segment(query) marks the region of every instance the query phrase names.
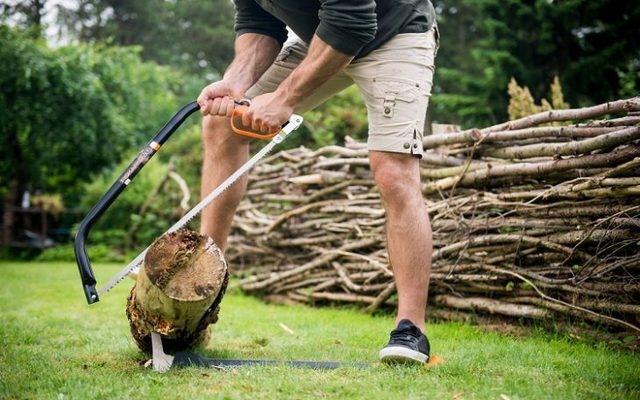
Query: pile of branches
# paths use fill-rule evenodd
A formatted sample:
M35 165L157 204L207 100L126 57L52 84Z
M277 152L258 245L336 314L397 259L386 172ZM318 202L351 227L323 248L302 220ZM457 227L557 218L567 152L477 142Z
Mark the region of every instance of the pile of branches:
M640 331L640 97L579 109L549 111L483 129L431 135L424 138L425 155L421 162L423 189L434 232L433 265L429 292L430 314L450 319L474 315L490 314L511 319L566 319L593 322L601 326ZM385 247L385 213L368 165L367 150L363 143L348 141L345 146L327 146L314 151L304 148L282 151L257 166L250 177L247 197L238 209L227 257L236 270L242 271L241 289L275 300L311 303L356 303L371 311L396 304L393 272Z

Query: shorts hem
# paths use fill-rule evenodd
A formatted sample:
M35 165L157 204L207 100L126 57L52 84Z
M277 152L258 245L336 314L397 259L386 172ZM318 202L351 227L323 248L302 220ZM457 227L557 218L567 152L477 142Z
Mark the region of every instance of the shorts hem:
M404 139L399 137L387 138L382 138L373 136L369 132L369 138L367 142L367 150L390 152L411 155L421 159L423 156L423 148L420 135L416 138L408 138Z

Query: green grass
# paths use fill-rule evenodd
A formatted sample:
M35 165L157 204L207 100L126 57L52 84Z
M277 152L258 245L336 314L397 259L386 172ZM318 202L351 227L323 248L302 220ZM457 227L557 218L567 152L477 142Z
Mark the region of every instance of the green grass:
M372 362L371 369L344 368L331 371L318 371L285 367L248 367L225 371L191 368L159 374L139 366L139 361L145 358L136 348L130 336L124 310L125 298L131 284L128 280L100 302L90 307L85 304L74 265L67 263L22 263L0 262L0 398L92 398L173 399L220 398L274 399L279 398L457 398L508 399L573 398L640 399L640 357L631 353L572 341L566 338L535 331L525 337L516 337L486 332L479 328L457 323L430 324L428 330L434 354L442 356L444 364L428 367L386 367L376 363L376 356L392 325L391 315L372 317L351 309L328 309L267 305L233 291L223 301L220 321L214 328L214 335L204 353L211 356L235 358L313 359ZM103 280L120 265L99 265ZM280 328L280 322L293 329L293 335Z

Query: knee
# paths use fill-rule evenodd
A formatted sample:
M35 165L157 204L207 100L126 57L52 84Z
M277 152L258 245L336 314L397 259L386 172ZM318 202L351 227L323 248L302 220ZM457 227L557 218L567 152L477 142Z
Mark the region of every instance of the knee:
M226 134L227 127L228 123L228 119L223 117L213 116L205 116L202 121L202 139L204 147L207 148L215 145L219 143L222 136Z
M246 137L235 134L231 128L229 119L225 117L211 116L207 116L203 118L202 127L202 138L204 149L208 152L212 151L224 153L228 151L248 150L250 139Z
M406 200L413 190L412 186L416 184L411 179L407 179L405 172L398 169L392 169L379 169L374 175L375 182L382 198L385 203L396 203L400 201Z
M399 158L394 155L388 155L376 160L372 160L371 164L375 182L382 199L386 206L395 208L412 206L423 201L417 160Z

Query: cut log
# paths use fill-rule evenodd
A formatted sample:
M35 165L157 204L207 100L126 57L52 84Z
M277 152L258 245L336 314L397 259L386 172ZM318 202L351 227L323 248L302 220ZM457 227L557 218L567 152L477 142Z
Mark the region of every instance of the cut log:
M228 269L222 253L210 237L185 229L162 236L151 245L128 299L126 310L134 340L141 350L147 352L151 351L151 332L156 332L162 335L164 348L169 351L177 351L204 344L209 340L208 326L217 321L220 304L228 282Z

